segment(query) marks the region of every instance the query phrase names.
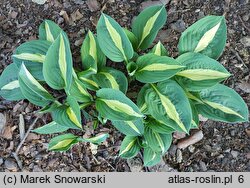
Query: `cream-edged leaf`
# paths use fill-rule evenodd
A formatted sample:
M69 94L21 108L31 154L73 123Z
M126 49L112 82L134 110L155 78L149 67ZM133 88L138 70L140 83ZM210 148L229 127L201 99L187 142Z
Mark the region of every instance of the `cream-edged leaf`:
M48 93L45 89L31 74L27 69L23 63L21 66L21 67L18 78L21 91L25 98L27 99L34 104L40 106L45 106L54 101L54 99L51 94Z
M53 43L59 35L61 33L62 29L54 22L50 20L44 20L39 27L39 39L44 40L46 40Z
M143 117L143 114L141 113L136 105L120 91L112 89L106 88L97 91L96 109L98 110L102 117L112 120L131 121Z
M138 40L138 44L137 48L144 50L149 47L154 40L159 30L162 28L166 21L167 17L166 10L164 6L156 5L157 6L152 6L147 8L140 13L136 18L132 24L132 32L134 33Z
M19 70L15 63L12 63L5 68L0 77L0 96L8 100L20 100L25 98L22 93L20 89L20 87L18 79L18 74Z
M120 149L119 156L121 156L123 158L132 158L137 155L140 149L140 147L138 143L138 138L133 136L126 136L122 142Z
M219 57L222 53L226 43L226 40L227 30L224 16L215 16L211 15L213 16L207 16L203 18L196 22L185 30L182 34L178 44L179 54L183 54L187 52L198 52L208 56L214 59L218 59Z
M55 41L51 46L48 51L43 66L43 73L45 80L48 85L54 89L61 90L59 89L64 89L67 91L69 91L72 80L72 71L73 67L72 62L72 57L70 49L70 47L67 35L63 32L62 31Z
M98 22L97 29L97 38L101 49L106 56L110 59L115 62L118 62L127 61L132 58L134 53L132 45L127 36L122 28L114 19L109 16L103 13Z

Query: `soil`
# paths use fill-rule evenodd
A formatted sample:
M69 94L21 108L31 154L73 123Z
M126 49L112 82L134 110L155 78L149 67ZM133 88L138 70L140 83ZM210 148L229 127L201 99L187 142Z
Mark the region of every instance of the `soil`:
M178 149L177 145L181 140L175 139L168 153L164 156L164 160L159 165L146 169L142 165L141 154L130 160L121 159L118 155L119 148L123 135L109 125L100 126L99 131L110 133L110 138L96 149L92 145L80 143L75 146L69 151L60 153L46 151L51 136L30 133L21 148L16 161L13 154L21 140L23 128L27 130L37 115L34 113L38 108L27 101L10 102L0 98L0 128L2 132L0 136L0 171L68 171L177 171L250 171L250 128L249 123L235 124L227 124L219 122L207 121L201 122L200 127L204 135L201 141L184 149ZM68 34L71 44L75 66L80 65L80 46L88 29L94 31L98 19L102 11L113 17L123 26L129 28L133 19L144 7L158 2L153 1L131 0L100 0L96 1L70 0L49 0L44 4L40 5L28 0L0 0L0 74L8 64L12 63L11 56L16 47L22 43L37 38L39 24L45 19L51 19L60 25ZM233 75L225 81L226 85L236 90L250 107L250 82L249 73L250 41L249 0L185 0L181 1L175 0L165 0L168 16L167 23L159 33L156 42L160 39L165 45L173 58L177 56L177 45L181 32L196 21L206 15L225 15L227 21L228 31L227 44L223 54L219 60ZM51 120L49 114L40 117L36 123L35 127L45 124ZM91 129L91 122L87 122L86 132L87 136L95 131ZM24 116L24 125L21 121ZM122 65L111 64L118 67Z

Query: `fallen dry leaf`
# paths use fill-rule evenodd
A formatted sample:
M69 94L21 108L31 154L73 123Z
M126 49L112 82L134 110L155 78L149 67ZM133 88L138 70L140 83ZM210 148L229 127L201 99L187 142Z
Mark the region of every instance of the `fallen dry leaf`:
M243 81L239 84L239 88L245 92L248 93L250 93L250 83Z
M177 147L181 149L184 149L190 145L194 144L198 142L203 138L203 134L201 130L188 137L184 139L179 141Z
M6 126L4 130L3 130L1 135L0 133L0 136L6 139L11 140L13 137L13 132L16 128L16 126L12 127L13 126Z
M100 4L96 1L98 0L87 0L86 3L91 12L94 12L100 9Z
M82 17L83 19L83 15L79 12L81 11L77 10L71 14L71 20L74 22L81 19Z

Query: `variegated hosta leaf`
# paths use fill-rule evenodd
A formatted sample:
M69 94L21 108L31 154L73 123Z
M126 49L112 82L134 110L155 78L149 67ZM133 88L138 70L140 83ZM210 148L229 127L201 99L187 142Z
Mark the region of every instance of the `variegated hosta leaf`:
M55 41L50 47L47 53L43 67L43 72L46 83L52 88L57 90L64 89L67 91L69 90L72 80L72 71L73 67L72 62L72 57L70 49L70 47L67 35L63 32L62 31Z
M153 48L151 51L151 53L154 53L155 55L162 56L168 56L168 52L161 42L159 41Z
M226 38L227 30L224 16L206 16L195 23L185 30L182 34L178 45L179 53L182 54L188 52L198 52L208 56L214 59L218 59L219 57L222 53L226 43Z
M32 40L34 41L29 41L22 44L16 49L14 54L12 55L13 61L18 67L19 69L22 63L24 63L27 68L32 75L37 79L40 80L44 80L43 74L42 69L43 71L43 62L45 61L45 57L48 50L51 45L52 44L48 41L44 40Z
M135 76L138 81L145 83L153 83L166 80L173 76L178 72L184 67L185 67L175 60L173 58L160 56L150 53L151 54L144 55L138 58L137 62L138 68L136 71Z
M44 88L31 74L27 69L23 63L21 66L21 67L18 78L21 91L24 97L34 104L38 106L45 106L54 101L54 99Z
M67 98L67 102L69 105L69 106L66 111L67 114L69 118L74 124L80 128L82 128L81 115L80 107L75 98L74 97L69 95Z
M147 89L151 88L149 84L145 84L141 89L138 94L137 99L137 105L142 113L148 115L149 115L148 106L146 103L145 98L146 93Z
M51 122L41 127L37 128L31 131L39 134L51 134L64 132L68 130L69 128L69 127L61 125L60 125L54 121Z
M140 150L140 145L138 143L138 137L130 136L126 136L122 142L121 145L119 155L120 156L123 158L132 158L137 155Z
M93 144L98 144L98 145L105 141L109 136L109 134L104 133L99 135L98 135L94 137L88 138L81 138L82 141L89 142Z
M192 100L189 100L192 111L192 118L191 125L190 129L197 129L199 126L199 115L195 105Z
M154 40L159 30L162 28L166 21L167 17L166 10L164 6L160 6L158 5L156 6L152 6L142 11L136 18L132 25L132 32L134 33L138 40L138 47L136 48L139 48L143 50L147 49L152 43Z
M107 88L103 88L103 89L98 90L96 94L97 95L96 104L96 108L102 117L103 117L110 120L131 121L135 120L139 118L143 117L143 115L135 104L120 91L112 89Z
M132 32L125 28L123 28L125 33L130 41L132 45L134 50L137 50L138 43L138 39L137 38Z
M150 128L151 127L146 126L145 129L144 137L146 141L148 146L155 152L159 152L159 153L163 154L167 151L170 146L172 142L172 134L162 134L157 132Z
M132 58L134 53L133 48L127 36L122 28L114 19L109 16L103 13L98 22L97 29L97 36L100 47L104 54L110 59L115 62L118 62L127 61Z
M126 65L126 68L129 76L133 76L136 72L136 71L138 68L137 64L135 62L131 61Z
M59 124L62 125L66 126L71 129L82 129L81 123L79 117L79 112L71 107L70 107L66 105L60 105L51 112L52 116L54 121Z
M20 100L25 98L22 93L20 89L20 87L18 79L18 74L19 70L15 63L12 63L5 68L0 77L0 96L8 100Z
M187 133L190 128L192 117L192 113L190 105L188 99L185 94L183 90L175 81L171 80L166 80L168 81L161 82L156 85L151 84L151 88L146 91L145 100L149 111L152 116L157 120L178 131L185 132Z
M170 134L174 132L175 130L172 128L168 126L163 123L162 123L151 117L148 117L145 123L149 128L158 133L166 134Z
M102 88L111 88L113 89L122 91L124 93L128 92L127 91L128 86L128 82L126 77L121 71L114 69L110 67L104 67L106 68L102 68L97 74L93 75L92 74L92 79Z
M44 20L40 26L39 27L39 39L44 40L46 40L53 43L59 35L61 33L62 29L54 22L50 20Z
M116 129L117 129L122 133L129 136L139 136L143 134L144 132L144 126L142 118L138 118L137 120L131 121L112 121L112 123Z
M103 67L106 63L106 58L100 48L96 38L92 32L90 31L89 31L84 40L81 49L81 55L82 63L84 70L92 69L94 73L95 72L96 73L98 69ZM93 58L89 58L89 56L91 57Z
M160 162L162 158L162 157L161 153L153 151L150 147L145 147L147 148L144 148L143 158L144 166L153 166Z
M176 80L188 90L193 91L198 91L202 89L210 87L229 77L230 73L217 61L202 54L190 52L188 52L178 57L176 60L183 65L186 66L185 68L176 74Z
M203 102L204 103L197 104L196 107L199 113L203 116L213 120L217 120L220 121L233 123L238 122L243 122L248 121L249 117L248 107L247 106L243 99L232 89L220 84L215 85L215 86L205 89L200 92L200 96Z
M77 73L79 79L85 87L91 90L95 90L94 91L98 90L100 86L93 80L92 76L93 72L90 70L86 70L88 71L84 71Z
M78 102L87 103L92 101L92 97L89 93L84 85L78 78L74 71L75 70L72 70L73 74L73 78L71 87L69 92L71 96L73 96Z
M54 151L67 151L69 149L75 144L79 142L78 139L78 137L72 134L63 134L65 135L60 135L55 137L51 139L49 143L49 148L47 149Z

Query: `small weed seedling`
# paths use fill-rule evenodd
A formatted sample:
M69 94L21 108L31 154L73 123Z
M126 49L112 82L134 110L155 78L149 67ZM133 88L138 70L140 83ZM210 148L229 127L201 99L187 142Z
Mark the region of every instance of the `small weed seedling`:
M61 135L52 138L49 144L49 150L58 151L66 151L78 142L90 142L94 144L99 144L107 138L109 134L98 134L90 138L85 138L69 133L64 133L70 129L74 129L84 132L82 118L91 117L95 129L99 124L105 124L108 119L117 130L126 135L120 147L120 156L124 158L131 158L137 155L139 151L143 151L144 165L151 166L158 163L171 145L173 132L177 131L186 133L198 127L199 121L198 114L213 120L232 123L248 121L248 108L241 97L233 90L220 83L231 75L217 60L222 53L226 42L226 25L224 16L207 16L192 25L181 35L178 46L179 56L175 59L168 56L168 52L160 41L151 49L147 50L152 44L158 32L166 22L167 14L164 6L152 6L141 12L133 22L131 31L121 27L114 19L103 13L98 22L96 36L90 30L85 37L81 50L82 68L78 70L73 68L72 57L69 41L66 34L60 27L50 20L46 20L39 26L39 39L27 42L19 46L12 57L14 63L10 64L3 72L0 79L0 95L7 100L17 100L26 99L36 105L42 107L39 113L51 113L53 121L33 131L40 134L48 134L61 133ZM137 105L125 95L128 89L128 80L136 80L144 84L137 96ZM106 66L106 57L113 62L123 62L126 66L127 74L113 68Z

